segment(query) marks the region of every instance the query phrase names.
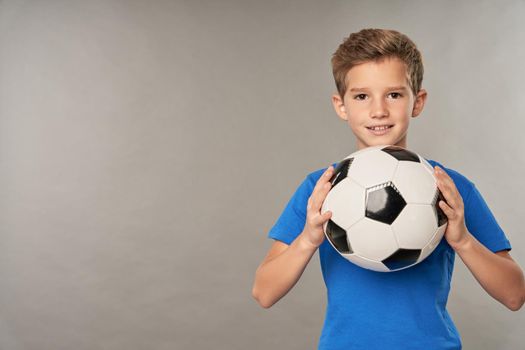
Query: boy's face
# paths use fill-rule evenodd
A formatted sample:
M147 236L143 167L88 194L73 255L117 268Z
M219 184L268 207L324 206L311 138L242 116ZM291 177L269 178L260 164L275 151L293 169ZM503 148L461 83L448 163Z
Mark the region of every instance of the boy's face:
M371 61L355 66L349 70L346 77L347 89L343 102L338 94L332 95L332 102L337 113L340 118L347 121L357 139L357 148L361 149L366 147L386 144L399 146L407 148L407 135L410 119L419 115L423 108L427 94L422 88L415 97L410 88L405 64L399 58L388 58L378 62ZM386 130L372 130L371 128L378 126L388 126Z

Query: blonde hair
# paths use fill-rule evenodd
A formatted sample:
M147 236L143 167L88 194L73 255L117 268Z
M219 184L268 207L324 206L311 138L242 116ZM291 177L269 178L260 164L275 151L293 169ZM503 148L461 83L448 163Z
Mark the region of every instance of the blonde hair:
M335 82L339 94L343 99L346 92L346 76L348 71L355 66L370 61L379 62L387 58L397 57L405 63L407 70L409 85L415 96L419 92L422 83L424 70L421 53L417 48L414 42L405 35L395 30L377 29L362 29L360 32L353 33L342 42L334 53L331 60L333 74Z

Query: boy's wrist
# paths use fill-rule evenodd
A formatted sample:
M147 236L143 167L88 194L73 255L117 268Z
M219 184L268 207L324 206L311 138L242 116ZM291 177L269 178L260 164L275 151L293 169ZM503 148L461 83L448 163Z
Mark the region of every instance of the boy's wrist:
M467 232L463 239L455 244L451 245L451 246L455 252L459 254L469 250L471 248L473 241L473 237L467 230Z
M304 230L299 236L298 238L298 242L299 246L305 250L313 251L317 250L319 246L311 242L306 236L306 234Z

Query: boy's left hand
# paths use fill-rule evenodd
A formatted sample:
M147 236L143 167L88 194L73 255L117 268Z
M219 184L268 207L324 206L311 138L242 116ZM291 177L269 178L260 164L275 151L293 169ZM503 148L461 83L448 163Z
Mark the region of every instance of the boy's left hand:
M449 220L444 236L451 247L455 250L463 244L468 238L469 234L464 221L464 204L462 198L453 181L447 173L438 166L435 166L434 170L437 180L437 186L444 196L446 203L443 201L439 201L439 205Z

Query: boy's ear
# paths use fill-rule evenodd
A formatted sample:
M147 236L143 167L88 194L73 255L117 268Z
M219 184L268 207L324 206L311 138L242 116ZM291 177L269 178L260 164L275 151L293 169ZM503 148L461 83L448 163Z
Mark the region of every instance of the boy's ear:
M427 93L425 89L420 89L415 99L414 106L412 112L412 117L417 117L422 111L424 107L426 101L427 95Z
M332 96L332 103L336 113L339 117L340 119L344 120L348 120L346 108L345 108L343 99L341 97L338 93L334 93Z

